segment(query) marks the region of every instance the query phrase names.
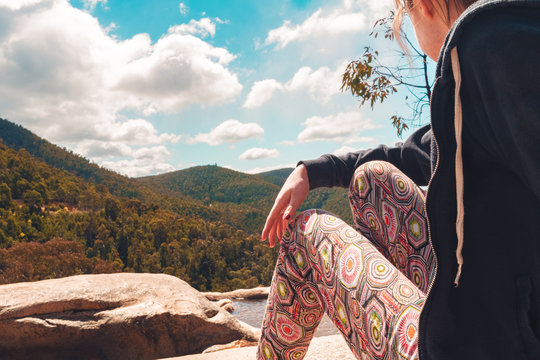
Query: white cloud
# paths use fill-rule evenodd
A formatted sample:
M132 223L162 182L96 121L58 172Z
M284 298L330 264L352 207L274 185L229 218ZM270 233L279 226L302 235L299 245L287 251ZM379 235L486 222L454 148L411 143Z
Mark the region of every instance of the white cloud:
M267 102L272 98L275 91L283 89L283 85L274 79L266 79L264 80L255 82L251 89L243 106L245 108L256 108L261 106Z
M363 143L364 144L374 144L378 141L375 137L357 136L353 135L343 140L344 145ZM377 125L376 127L381 127L381 125Z
M302 67L296 72L292 79L288 81L285 87L288 91L306 91L316 100L324 102L329 102L330 97L340 92L342 74L346 66L346 61L338 65L335 70L332 70L328 67L324 66L314 71L311 67Z
M290 21L285 21L281 27L274 29L269 32L265 42L266 45L273 44L277 44L278 48L283 48L292 42L305 40L311 38L323 35L336 35L348 32L358 32L366 29L368 25L366 15L359 11L355 12L345 11L345 9L337 9L326 15L322 9L319 9L301 24L297 25L292 25Z
M171 153L163 146L157 146L155 147L150 147L137 149L134 153L133 159L129 160L125 159L116 161L102 161L97 163L103 166L114 170L119 173L132 177L146 176L160 173L173 171L177 169L168 162Z
M290 163L288 164L283 164L265 167L259 167L251 169L245 172L249 174L256 174L280 169L289 168L294 168L296 167L296 163Z
M159 163L150 162L138 160L122 160L118 161L104 161L99 164L102 166L111 169L123 175L131 177L137 177L148 176L162 173L169 172L176 170L176 168L168 163L165 162Z
M174 33L182 35L192 34L195 35L199 35L202 37L215 36L216 26L212 20L208 18L203 18L198 21L193 19L187 24L183 24L174 26L169 29L169 33Z
M75 152L83 156L91 158L100 165L108 168L125 175L132 177L151 175L163 172L176 170L174 166L168 163L171 154L165 146L143 147L136 149L125 144L120 143L89 140L84 140L75 147Z
M243 140L261 137L264 133L264 129L256 123L242 123L237 120L232 119L230 120L226 120L208 133L202 133L197 135L193 138L187 139L187 143L206 143L213 146L219 145L223 143L236 143Z
M107 0L82 0L83 3L85 8L91 11L93 11L98 4L100 4L103 6L107 4Z
M148 115L159 111L170 112L178 111L191 104L215 105L230 102L241 92L243 86L239 83L237 75L230 72L226 66L236 58L224 48L217 48L202 40L186 32L192 31L211 35L215 32L209 24L202 21L194 25L172 27L167 34L154 45L149 47L147 55L134 59L123 66L116 88L132 96L136 106L141 109Z
M365 149L365 145L373 145L377 143L377 139L373 137L350 136L344 140L344 145L337 149L332 152L333 154L338 155L344 155L348 153L357 151L361 149ZM364 146L350 146L350 144L364 144Z
M169 143L178 143L183 136L165 133L159 134L153 125L149 122L143 119L131 119L123 122L108 124L107 128L101 128L97 127L97 130L103 132L103 138L107 138L114 141L117 141L133 145L143 145Z
M277 48L283 48L293 42L312 40L319 42L324 38L345 34L352 34L365 31L374 24L377 19L387 15L394 6L392 0L344 0L337 6L321 8L316 11L300 24L294 24L287 20L278 28L270 30L265 41L265 45L276 44Z
M74 8L67 0L0 0L0 96L0 107L3 117L19 123L51 141L62 144L71 144L87 140L81 148L89 154L98 153L97 144L101 142L105 150L120 153L128 147L177 142L180 136L159 133L150 121L143 119L149 114L178 112L190 105L212 106L233 101L242 91L237 75L228 68L236 56L224 48L216 47L202 39L207 36L215 36L215 21L206 18L173 27L153 44L148 34L138 34L126 40L120 40L109 34L110 29L102 27L91 13ZM107 4L105 0L86 0L88 7ZM129 118L123 114L131 114Z
M0 0L0 7L5 7L12 10L18 10L24 7L27 7L32 6L41 2L43 1L41 0Z
M3 110L3 116L24 124L54 140L62 139L82 127L90 137L97 119L104 123L118 121L118 114L124 110L138 110L146 114L158 112L176 112L191 104L214 105L232 101L243 89L236 76L227 67L236 57L224 48L217 48L192 34L215 35L215 24L208 18L173 27L153 45L148 34L139 34L129 39L121 41L109 36L107 32L92 15L74 8L65 0L26 0L15 4L0 6L0 19L5 20L0 32L0 106Z
M337 155L337 156L344 155L348 153L353 152L358 149L355 149L355 148L345 145L333 151L332 154Z
M85 157L91 158L95 160L99 161L103 159L110 159L114 158L125 157L131 155L133 151L131 147L125 144L120 143L110 142L95 140L84 140L77 144L74 151L79 154Z
M342 62L333 70L326 66L314 70L310 67L306 66L299 69L290 80L283 84L274 79L267 79L255 82L251 89L243 106L245 108L256 108L261 106L271 100L276 90L288 92L307 92L316 101L324 103L328 102L332 96L340 92L342 74L346 66L346 62Z
M254 160L266 158L274 158L278 156L279 156L279 151L277 149L257 148L251 148L242 153L239 157L239 160Z
M147 160L151 162L158 162L169 157L170 157L171 153L167 150L165 146L154 146L156 147L145 148L141 148L136 150L133 157L138 160Z
M189 11L189 7L184 3L180 3L179 6L179 10L182 15L187 15L187 14Z
M356 137L359 132L376 128L381 126L375 124L369 119L364 119L359 111L351 111L353 112L341 113L324 117L315 116L307 119L302 125L306 127L298 136L299 143L305 143L319 141L333 141L344 142L347 138Z

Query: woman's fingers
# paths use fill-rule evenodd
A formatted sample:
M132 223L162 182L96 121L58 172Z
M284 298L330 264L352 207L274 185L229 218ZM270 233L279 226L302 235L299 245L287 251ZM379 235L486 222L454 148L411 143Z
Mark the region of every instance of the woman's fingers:
M278 227L279 222L275 221L272 226L271 230L270 230L268 238L269 242L269 245L271 248L274 247L278 239L277 237Z
M296 209L293 210L293 206L289 204L285 210L282 217L282 220L287 221L289 221L294 213L296 212Z
M275 245L276 241L280 241L288 222L295 214L298 208L304 201L309 191L309 180L307 175L307 171L304 165L299 165L289 176L279 193L267 218L261 236L261 241L268 239L271 247Z
M261 237L261 242L270 237L270 231L277 221L280 220L285 207L287 206L288 201L288 197L281 195L283 194L278 194L274 204L267 218Z
M261 241L264 241L268 236L271 229L274 224L275 218L276 217L275 210L276 205L274 204L266 220L262 233L261 237Z
M281 240L283 236L284 230L284 219L283 221L281 217L280 218L278 221L277 231L276 235L279 242L281 243Z
M276 221L279 216L280 215L271 212L266 221L261 237L261 241L263 241L270 237L272 235L271 233L274 228L275 230L275 225Z

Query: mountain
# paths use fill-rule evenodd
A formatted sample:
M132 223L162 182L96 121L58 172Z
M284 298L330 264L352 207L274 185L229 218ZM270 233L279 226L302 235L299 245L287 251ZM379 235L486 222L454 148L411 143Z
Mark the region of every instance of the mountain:
M214 166L201 166L150 177L132 179L103 168L67 150L50 143L22 127L0 118L0 283L37 280L83 273L126 271L133 272L162 272L180 277L198 289L216 291L270 284L277 251L260 242L259 235L267 215L282 184L292 169L284 169L253 175ZM302 208L323 208L351 221L345 189L317 189L309 194Z
M259 176L246 174L225 168L211 165L207 166L199 166L154 176L139 178L135 180L163 194L186 194L195 199L200 200L207 204L211 204L217 202L244 205L260 208L269 209L280 188L279 186L271 183Z
M259 240L260 222L265 220L262 210L254 211L251 207L224 203L211 206L181 193L161 194L132 179L116 174L52 144L25 129L6 120L0 119L0 283L31 281L80 274L124 271L131 272L167 273L181 278L200 290L224 290L270 284L277 249L271 249Z
M164 195L169 194L189 194L192 198L202 201L207 205L220 206L228 205L236 209L238 204L241 208L252 207L252 215L258 217L257 230L262 229L266 216L270 210L279 191L292 169L281 169L253 175L247 174L216 166L200 166L159 175L134 179L138 182ZM348 203L346 189L338 188L321 188L310 191L299 211L312 208L320 208L332 212L350 224L352 220Z
M257 174L260 178L261 177L267 181L276 185L280 186L284 183L286 179L290 174L293 170L293 168L282 168L284 169L279 169L266 172L262 172Z

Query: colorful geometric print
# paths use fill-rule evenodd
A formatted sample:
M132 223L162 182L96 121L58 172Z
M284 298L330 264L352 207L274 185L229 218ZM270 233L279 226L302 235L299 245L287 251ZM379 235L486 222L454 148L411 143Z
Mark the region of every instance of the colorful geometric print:
M390 163L379 161L373 161L362 165L355 171L355 175L349 189L349 198L354 217L355 228L374 243L378 250L396 267L403 273L422 291L426 292L435 269L433 252L428 240L427 225L425 209L425 193L399 170Z
M434 256L428 254L430 245L418 246L419 233L425 220L416 214L423 214L423 193L407 178L390 165L380 162L363 165L356 173L351 188L359 188L359 192L351 191L350 197L356 225L368 236L364 236L331 214L320 210L307 210L290 223L283 237L279 255L274 273L257 354L257 359L303 359L322 316L325 311L343 336L358 359L418 359L417 346L418 318L425 299L424 293L410 280L414 280L423 288L427 288ZM413 227L415 234L408 234L406 220L412 210L419 225ZM391 196L394 188L399 190L399 200ZM395 251L399 246L401 252L398 257Z

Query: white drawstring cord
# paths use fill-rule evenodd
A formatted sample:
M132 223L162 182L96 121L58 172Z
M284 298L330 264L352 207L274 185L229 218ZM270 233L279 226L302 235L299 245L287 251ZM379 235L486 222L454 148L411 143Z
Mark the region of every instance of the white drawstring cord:
M456 230L458 242L456 251L456 255L458 266L458 270L454 281L455 287L459 286L463 262L463 257L462 253L464 241L464 204L463 200L464 190L463 164L462 153L462 107L460 95L461 79L460 65L456 46L451 51L451 56L452 68L455 84L454 124L455 128L456 146L457 144L455 159L456 185L457 210L456 225Z

